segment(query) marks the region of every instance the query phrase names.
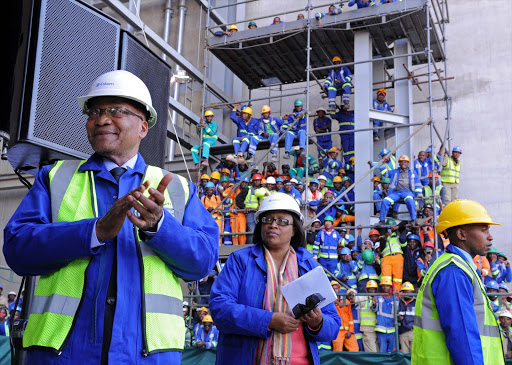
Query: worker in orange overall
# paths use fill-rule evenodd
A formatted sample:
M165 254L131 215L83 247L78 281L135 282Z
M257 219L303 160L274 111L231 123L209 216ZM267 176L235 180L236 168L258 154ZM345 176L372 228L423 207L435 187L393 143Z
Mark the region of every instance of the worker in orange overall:
M219 245L220 246L222 242L222 236L220 236L223 232L224 228L224 217L222 213L223 207L219 205L222 201L222 198L218 195L214 195L215 186L214 182L209 181L205 186L205 190L206 194L201 197L201 201L205 207L212 215L219 227ZM218 205L219 208L215 209Z
M335 305L338 313L341 319L341 324L338 336L332 343L332 350L336 352L342 352L344 348L350 352L358 352L359 348L354 330L354 323L352 309L352 301L346 298L339 298L335 300ZM340 284L336 281L331 281L331 285L336 294L340 293L341 288ZM357 292L353 289L347 290L348 298L353 297Z

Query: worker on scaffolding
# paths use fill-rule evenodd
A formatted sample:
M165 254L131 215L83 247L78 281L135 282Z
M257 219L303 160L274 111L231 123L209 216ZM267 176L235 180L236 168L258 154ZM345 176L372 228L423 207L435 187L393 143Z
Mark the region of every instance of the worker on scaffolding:
M257 27L257 26L256 22L252 21L251 20L248 24L248 29L256 29Z
M338 91L342 91L342 106L343 110L349 110L350 96L353 87L352 80L353 77L351 71L345 66L342 66L331 69L331 70L323 85L324 91L326 91L328 95L329 111L336 111L336 98ZM334 65L342 65L342 60L339 56L335 56L332 60Z
M441 181L445 189L445 200L447 204L453 201L458 199L459 180L461 165L461 163L459 159L462 153L461 147L457 146L453 148L451 156L450 157L446 151L442 163L442 169L440 173L441 177Z
M233 201L229 195L223 195L229 188L233 184L227 176L223 176L220 181L219 194L224 202L222 212L224 224L224 228L223 232L225 236L221 238L224 245L232 245L232 239L231 232L232 234L231 225L231 218L230 220L231 212L230 208L233 204Z
M399 159L399 168L391 171L390 176L391 181L387 197L383 199L380 214L380 222L378 223L384 224L385 219L391 205L395 204L399 201L403 201L407 206L411 221L415 221L417 216L415 197L423 198L421 184L417 176L409 167L409 157L403 154Z
M473 262L473 256L486 254L492 246L493 237L490 232L490 225L496 225L484 207L475 201L461 199L448 204L441 213L436 228L437 233L446 231L450 242L445 253L435 261L424 278L416 299L412 353L411 364L438 364L442 363L459 364L492 364L500 365L505 364L499 327L487 293Z
M351 130L353 131L355 126L354 117L354 111L342 110L330 116L338 121L339 131L345 133L341 133L340 136L341 145L343 152L343 157L345 164L349 164L350 158L354 156L354 152L355 148L354 141L355 137L353 132L346 132Z
M389 104L387 103L386 98L387 93L385 89L384 88L380 88L377 92L377 97L373 101L373 109L381 111L389 112L393 112L393 110ZM373 126L376 127L380 127L383 125L383 121L373 120ZM379 134L381 134L377 131L374 131L373 134L374 141L379 141Z
M321 107L316 109L317 117L313 120L313 128L315 133L319 134L331 132L332 121L326 114L326 110ZM332 146L332 140L331 135L321 135L317 136L317 140L318 160L321 166L323 166L324 160L327 158L326 153Z
M336 270L338 261L338 251L337 253L338 242L342 240L342 236L333 228L334 217L329 215L324 217L323 222L324 228L319 231L316 237L313 247L313 255L315 260L332 274L334 274Z
M429 184L429 173L431 172L429 164L427 160L427 155L425 151L420 151L418 154L418 158L414 160L413 166L414 170L420 181L423 187L424 186L428 184Z
M267 140L269 141L271 145L274 145L282 132L281 126L285 123L282 119L270 116L271 112L270 106L264 104L261 109L261 117L258 121L257 134L251 137L250 141L248 162L254 162L254 156L256 152L258 144L262 141ZM277 150L278 146L276 145L270 149L271 157L271 161L278 161Z
M337 159L339 152L338 148L333 147L327 151L327 158L324 162L324 167L323 174L328 180L332 181L339 171L345 165L341 161Z
M219 235L223 234L224 228L224 216L222 212L224 206L220 205L223 199L218 195L213 194L216 188L213 182L209 181L205 186L205 190L206 194L201 197L201 201L205 207L215 220L219 227ZM222 236L219 236L219 247L222 242ZM218 205L219 209L215 209Z
M293 113L288 115L287 123L283 124L282 129L286 131L285 142L285 153L283 157L285 159L290 159L290 152L295 138L298 137L299 140L300 152L302 155L304 153L307 139L307 131L306 129L307 125L306 110L303 109L304 104L302 99L296 99L294 102L294 108Z
M373 1L369 0L350 0L348 4L349 7L355 6L356 4L358 9L364 8L372 6Z
M231 24L227 31L221 30L217 31L213 33L216 36L220 37L225 35L229 37L231 37L234 33L238 32L238 28L235 24Z
M244 154L247 150L250 144L251 137L257 135L258 124L258 120L253 118L252 117L253 112L251 107L245 106L241 111L241 116L237 116L237 111L240 104L236 103L234 108L231 113L230 118L238 127L237 133L237 137L232 140L235 155L237 155L239 163L244 161Z
M210 147L215 145L217 143L218 135L218 125L213 121L214 115L213 111L207 110L204 115L204 119L205 120L201 119L197 127L197 132L201 137L201 143L196 145L191 148L191 152L194 164L195 164L194 169L199 169L200 167L199 150L201 146L202 149L202 156L203 160L200 166L208 166L208 162Z
M381 178L385 176L389 177L389 172L393 170L397 169L398 166L397 161L395 156L393 156L388 148L383 148L379 154L379 155L383 160L383 161L377 164L377 163L369 161L368 164L372 167L376 165L377 165L376 169L380 171Z

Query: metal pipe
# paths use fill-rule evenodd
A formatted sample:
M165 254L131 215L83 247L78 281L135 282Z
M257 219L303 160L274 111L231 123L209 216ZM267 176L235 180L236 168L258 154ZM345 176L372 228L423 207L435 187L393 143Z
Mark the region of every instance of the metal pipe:
M309 121L310 99L310 89L309 91L310 75L312 74L309 70L311 67L311 4L311 0L308 0L307 11L308 16L307 23L307 38L306 61L306 67L308 71L306 75L306 136L308 132L310 123ZM306 143L305 150L305 171L304 173L306 181L309 174L309 143ZM304 221L306 225L308 222L308 214L304 214ZM307 193L306 196L306 204L307 202ZM306 209L307 212L307 206Z
M187 2L184 0L180 0L178 7L179 12L177 40L177 46L176 51L180 54L182 53L183 43L184 25L185 17L187 10L185 3ZM173 161L174 159L175 145L174 141L170 141L168 157L169 161ZM179 84L177 81L174 86L173 95L174 100L178 100L179 96ZM177 112L173 108L171 115L171 122L176 126ZM180 68L177 63L175 66L175 74Z
M312 72L319 71L328 70L345 66L349 66L364 63L376 62L381 61L389 60L397 58L408 57L419 55L423 55L427 52L425 51L418 51L420 52L415 52L407 54L403 54L390 56L375 58L367 60L360 61L354 62L350 62L334 65L330 65L313 68L312 68L308 71Z

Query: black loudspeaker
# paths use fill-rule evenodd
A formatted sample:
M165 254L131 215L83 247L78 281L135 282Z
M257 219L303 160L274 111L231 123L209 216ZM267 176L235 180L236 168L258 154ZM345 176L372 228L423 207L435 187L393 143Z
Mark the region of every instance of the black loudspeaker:
M157 112L157 123L149 130L148 134L142 141L139 150L146 163L163 168L165 161L165 154L167 134L167 127L169 104L170 86L170 82L172 74L172 68L130 33L125 31L121 31L121 42L122 46L120 60L120 69L128 71L139 77L147 86L150 92L152 99L152 103Z
M9 3L16 3L15 13L9 13L8 17L18 22L13 35L16 40L16 48L8 51L17 54L7 66L8 82L4 87L8 90L8 117L10 128L10 137L8 159L13 168L30 173L35 173L40 166L56 159L87 158L93 151L87 139L84 117L77 102L77 97L85 94L93 80L100 74L117 69L119 63L120 25L118 21L82 2L70 0L17 0Z

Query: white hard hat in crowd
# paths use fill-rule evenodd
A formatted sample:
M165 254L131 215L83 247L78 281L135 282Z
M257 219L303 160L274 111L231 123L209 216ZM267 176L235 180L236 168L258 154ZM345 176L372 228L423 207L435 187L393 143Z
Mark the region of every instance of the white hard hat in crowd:
M102 74L94 80L87 94L78 98L78 102L81 108L84 109L88 100L95 97L106 96L113 96L120 97L136 101L145 106L150 115L147 122L149 128L155 125L157 118L157 113L152 105L152 101L150 93L147 87L142 80L130 72L123 70L117 70Z
M16 292L12 291L7 294L9 295L16 295Z
M293 178L289 181L292 183L296 183L297 185L298 181L298 180L294 178Z
M512 314L507 310L503 310L499 312L498 313L498 317L506 317L512 319Z
M258 210L255 214L255 220L257 221L260 214L265 212L272 211L287 211L298 216L301 222L303 222L304 218L296 201L293 197L287 194L277 192L267 197L262 201Z
M327 179L324 175L320 175L317 179L318 180L323 180L327 181Z
M270 176L271 177L268 177L266 181L268 185L269 184L276 184L276 181L274 177Z

